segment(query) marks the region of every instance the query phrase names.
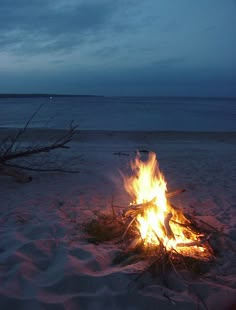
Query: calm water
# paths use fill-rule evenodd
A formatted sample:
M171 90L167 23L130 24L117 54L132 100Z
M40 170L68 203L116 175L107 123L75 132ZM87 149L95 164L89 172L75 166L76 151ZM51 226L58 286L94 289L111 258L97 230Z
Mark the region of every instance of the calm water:
M56 98L28 98L0 99L0 127L22 127L41 104L44 104L42 108L31 123L31 127L62 128L67 128L72 119L76 125L78 123L80 129L99 130L172 130L195 131L236 131L236 100L219 99L179 98L139 97L58 97Z

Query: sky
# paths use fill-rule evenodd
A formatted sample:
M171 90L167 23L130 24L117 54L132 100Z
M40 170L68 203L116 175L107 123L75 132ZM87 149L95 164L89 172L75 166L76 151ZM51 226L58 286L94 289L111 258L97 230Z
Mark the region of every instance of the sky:
M107 0L0 0L0 93L43 93L74 94L156 96L236 96L236 0Z

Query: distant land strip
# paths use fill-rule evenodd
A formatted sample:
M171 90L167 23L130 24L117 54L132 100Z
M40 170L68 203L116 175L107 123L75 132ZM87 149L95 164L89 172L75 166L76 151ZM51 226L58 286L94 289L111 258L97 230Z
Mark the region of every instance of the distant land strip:
M54 94L34 93L25 93L27 94L21 93L0 93L0 99L3 98L38 98L69 97L89 97L101 98L108 97L119 97L136 98L134 97L141 98L154 98L166 100L176 100L174 99L186 101L187 100L217 100L221 100L236 101L236 97L229 97L223 96L225 97L208 96L210 97L202 96L157 96L159 95L153 96L136 96L138 95L122 96L117 95L111 96L99 95L79 94Z
M81 95L63 94L40 94L36 93L28 94L20 94L16 93L10 94L12 93L8 93L4 94L0 94L0 98L41 98L59 97L104 97L101 95Z

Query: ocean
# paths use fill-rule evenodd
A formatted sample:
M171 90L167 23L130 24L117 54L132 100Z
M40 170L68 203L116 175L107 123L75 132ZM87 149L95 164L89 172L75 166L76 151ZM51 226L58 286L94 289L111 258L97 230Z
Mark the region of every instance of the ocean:
M69 127L72 120L78 126L80 130L100 130L151 131L236 131L236 99L202 98L188 98L180 97L176 98L164 97L51 97L37 97L33 98L0 98L0 127L23 127L40 105L43 105L40 110L31 122L29 127L36 128L49 128L64 129Z

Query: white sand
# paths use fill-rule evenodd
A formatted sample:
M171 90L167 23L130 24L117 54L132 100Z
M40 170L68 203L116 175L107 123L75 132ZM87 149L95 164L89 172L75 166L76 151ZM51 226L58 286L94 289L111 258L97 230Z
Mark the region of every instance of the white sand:
M0 176L0 230L1 234L0 245L0 309L141 309L205 309L228 310L236 301L236 261L235 257L236 241L236 133L198 133L92 132L82 132L76 136L70 150L56 151L50 156L50 160L64 161L65 166L80 170L80 174L50 173L33 173L33 182L26 184L20 184L7 177ZM91 218L92 214L89 210L110 208L112 198L115 205L128 205L129 197L124 191L121 178L118 170L128 171L129 162L134 156L137 149L153 150L157 153L161 168L167 180L169 190L184 188L188 191L175 199L175 204L187 213L194 214L224 232L225 236L218 239L219 251L216 256L216 261L205 275L195 277L185 274L186 283L174 273L169 276L173 278L169 288L165 287L158 277L145 276L134 282L137 273L145 267L143 262L124 267L111 264L118 251L117 245L111 242L97 245L87 242L81 224ZM33 141L46 140L50 136L55 137L59 131L47 131L31 130L27 139ZM5 130L1 130L0 135L5 135ZM118 155L119 151L127 155Z

